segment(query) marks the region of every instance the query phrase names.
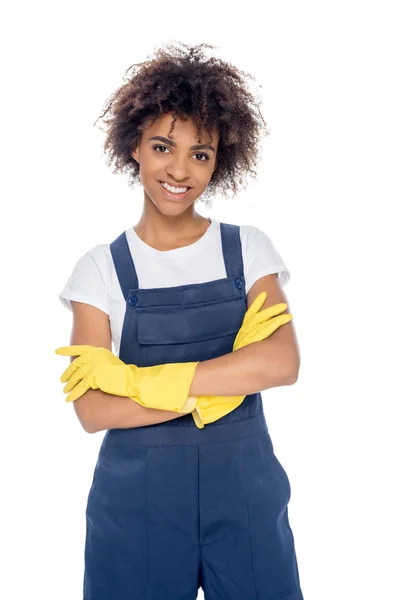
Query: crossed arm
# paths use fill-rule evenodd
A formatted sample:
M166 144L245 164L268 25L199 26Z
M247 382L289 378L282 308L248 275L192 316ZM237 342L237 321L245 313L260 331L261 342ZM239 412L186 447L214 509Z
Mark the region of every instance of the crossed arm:
M297 379L300 366L300 353L292 320L278 329L268 338L217 358L200 362L197 366L189 393L193 396L204 395L247 395L274 387L293 384ZM73 403L76 413L85 431L92 433L106 429L138 427L168 421L183 415L175 412L146 408L128 398L108 394L100 390L90 389ZM70 344L89 344L106 348L111 350L111 334L108 314L88 304L72 301L73 313L73 326L71 334ZM247 296L248 308L259 293L265 290L268 295L262 309L281 302L289 303L280 286L277 274L272 274L261 278L254 283ZM289 304L286 312L290 312Z

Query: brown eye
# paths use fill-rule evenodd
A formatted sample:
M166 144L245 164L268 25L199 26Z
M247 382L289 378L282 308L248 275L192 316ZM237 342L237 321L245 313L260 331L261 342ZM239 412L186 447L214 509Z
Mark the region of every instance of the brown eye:
M152 147L155 149L160 148L168 149L165 147L167 146L160 145L156 145ZM164 153L166 152L162 152L160 153Z
M200 156L205 159L203 160L197 161L200 162L205 162L211 159L209 157L207 154L203 153L197 153L193 156ZM159 145L154 145L153 148L154 150L158 151L159 148L163 148L164 150L168 150L168 148L166 146L158 144ZM157 152L159 153L163 153L165 154L167 152Z

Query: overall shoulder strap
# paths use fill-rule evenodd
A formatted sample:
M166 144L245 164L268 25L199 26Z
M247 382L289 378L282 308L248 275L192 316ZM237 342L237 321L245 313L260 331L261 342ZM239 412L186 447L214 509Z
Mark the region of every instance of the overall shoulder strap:
M126 232L125 231L117 237L114 241L110 243L110 249L117 275L124 298L127 300L129 293L129 289L138 289L138 280L136 271L126 236Z

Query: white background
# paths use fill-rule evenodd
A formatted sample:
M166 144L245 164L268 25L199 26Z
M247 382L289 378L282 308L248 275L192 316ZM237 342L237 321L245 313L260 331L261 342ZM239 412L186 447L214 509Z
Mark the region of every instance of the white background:
M288 473L292 489L289 511L305 600L370 600L399 597L399 481L398 405L399 273L398 217L400 153L399 24L394 2L345 2L294 1L233 4L229 2L23 2L9 6L2 19L1 227L3 352L1 362L2 469L1 521L2 571L0 595L8 600L36 597L46 600L80 600L82 595L85 504L103 432L91 435L83 431L71 405L66 403L59 378L70 359L54 355L54 348L69 344L72 317L57 298L78 258L97 243L109 242L140 218L143 189L130 189L122 176L113 176L102 153L103 134L93 124L129 66L147 59L155 47L173 40L215 44L214 55L253 75L262 87L263 113L271 134L264 140L258 178L233 200L215 199L211 210L199 203L198 211L226 222L255 224L269 235L292 274L286 292L301 351L301 369L297 384L263 392L265 413L277 456Z

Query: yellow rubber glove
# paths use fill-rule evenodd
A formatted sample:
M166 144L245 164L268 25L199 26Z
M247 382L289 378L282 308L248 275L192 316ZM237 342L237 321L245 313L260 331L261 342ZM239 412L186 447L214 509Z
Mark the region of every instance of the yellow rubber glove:
M261 306L263 305L267 297L267 292L261 292L255 299L245 314L241 327L235 339L233 347L233 351L237 350L250 344L267 338L277 329L288 322L292 319L292 315L288 313L280 314L287 309L287 303L279 303L260 311ZM202 428L207 424L214 422L235 409L241 404L245 396L190 396L189 399L197 399L196 405L192 413L193 418L197 427Z
M186 389L189 390L197 363L175 363L140 368L135 365L127 365L111 352L105 348L88 345L75 345L59 348L55 352L60 355L77 357L62 374L61 382L68 382L64 389L65 393L71 392L66 399L67 402L74 401L85 393L89 388L102 390L111 394L129 397L143 406L165 410L171 410L184 414L192 412L197 402L201 402L204 411L211 406L213 399L213 407L207 412L212 413L212 421L222 417L221 410L225 413L234 409L233 402L240 403L244 397L212 396L195 397L190 395L182 402ZM245 315L242 326L235 339L234 350L267 337L284 322L276 323L270 318L286 309L287 305L282 303L258 312L268 295L263 291L255 300ZM166 390L165 385L175 377L179 379L169 396L161 399L157 395ZM200 417L193 415L197 425L202 427ZM175 394L179 391L181 400L177 403ZM281 319L290 320L291 315L283 315ZM218 400L222 407L218 409ZM185 380L180 380L182 373Z
M195 405L195 397L188 398L188 394L198 362L176 363L165 364L148 367L138 367L134 365L127 365L106 348L87 345L73 345L57 348L54 352L59 355L76 357L63 373L60 379L62 383L68 382L63 391L69 394L65 401L69 402L74 401L85 393L89 388L98 389L110 394L127 397L146 407L185 413L191 412Z

